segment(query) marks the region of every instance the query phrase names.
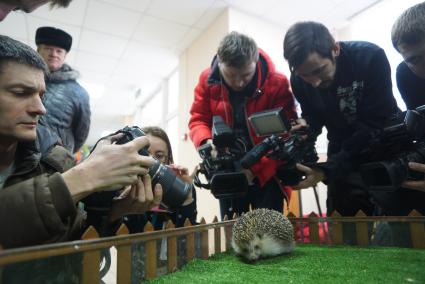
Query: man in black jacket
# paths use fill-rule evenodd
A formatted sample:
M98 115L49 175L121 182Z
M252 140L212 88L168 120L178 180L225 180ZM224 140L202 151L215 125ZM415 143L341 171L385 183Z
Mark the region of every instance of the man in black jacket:
M395 48L403 57L404 61L399 64L396 75L397 79L397 85L403 99L408 109L412 109L425 104L425 3L423 2L414 6L403 12L394 24L392 30L392 42Z
M398 88L405 103L408 109L414 109L419 106L425 105L425 1L404 11L394 24L392 30L392 42L395 48L403 57L404 61L399 64L396 75ZM425 180L420 181L406 181L403 185L404 187L421 191L425 191ZM410 162L409 165L413 170L425 173L425 163L420 163ZM422 200L422 209L425 213L425 198L423 193L422 197L415 200Z
M381 128L386 120L392 115L399 111L392 93L391 74L390 66L384 51L379 47L369 42L336 42L326 27L320 23L312 22L299 22L290 27L284 38L284 57L288 61L291 72L291 84L294 95L300 104L302 111L302 124L308 124L313 136L317 137L321 132L323 125L328 129L328 161L319 167L311 168L298 164L298 169L306 173L306 179L300 182L296 188L300 189L312 186L321 181L325 181L328 185L327 214L337 211L342 215L353 216L359 209L369 215L376 214L376 205L357 171L358 164L357 156L367 145L367 140L371 131Z

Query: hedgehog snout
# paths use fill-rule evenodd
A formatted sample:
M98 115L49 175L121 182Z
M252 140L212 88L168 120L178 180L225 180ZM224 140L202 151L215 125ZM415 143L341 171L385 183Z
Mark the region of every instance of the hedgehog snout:
M257 260L261 257L262 253L262 243L261 236L256 235L252 241L251 241L249 246L247 258L251 261L253 261Z

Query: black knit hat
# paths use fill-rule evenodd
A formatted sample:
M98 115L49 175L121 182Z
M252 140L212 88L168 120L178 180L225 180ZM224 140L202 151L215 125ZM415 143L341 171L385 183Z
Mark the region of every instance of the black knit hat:
M52 27L41 27L37 29L35 39L36 45L43 44L51 45L59 47L65 49L68 53L71 48L72 43L72 39L71 35L70 35L64 31L63 30Z

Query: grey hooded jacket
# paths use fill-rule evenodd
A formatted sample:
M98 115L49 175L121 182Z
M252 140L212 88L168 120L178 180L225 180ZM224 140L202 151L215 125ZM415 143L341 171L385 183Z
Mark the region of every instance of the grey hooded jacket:
M40 124L46 126L60 138L63 146L73 153L77 151L83 144L87 138L90 126L90 113L89 96L85 89L78 84L76 81L80 74L65 63L60 69L49 74L46 78L46 92L43 99L44 105L48 111L40 120Z

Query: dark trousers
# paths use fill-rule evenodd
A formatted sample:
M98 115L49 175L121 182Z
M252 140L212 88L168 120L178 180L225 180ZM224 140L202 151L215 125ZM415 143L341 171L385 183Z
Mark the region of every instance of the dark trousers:
M371 192L379 206L382 208L383 214L390 216L407 216L412 210L416 210L425 216L425 192L403 188L401 188L392 192Z
M266 208L275 210L283 213L283 201L285 197L280 188L276 180L271 179L261 188L255 184L250 186L246 195L240 198L222 199L219 200L221 217L223 219L226 214L231 220L234 213L240 214L249 211L251 205L251 209L262 208Z
M425 215L425 192L409 189L401 188L392 192L371 192L382 211L382 215L395 216L407 216L413 210L417 210L420 214ZM410 229L409 224L402 222L380 222L377 227L377 231L376 238L374 238L372 243L387 246L410 247L412 246L411 242Z
M379 209L367 189L359 173L351 173L345 178L328 184L327 209L327 216L329 216L336 211L343 216L355 216L359 210L362 210L366 215L371 216L379 213ZM356 231L356 227L354 223L342 223L343 237L344 244L353 245L357 243ZM368 224L368 226L371 234L373 224ZM329 231L332 231L332 224L328 224Z
M361 209L367 216L375 215L378 210L372 196L368 191L359 173L353 172L343 179L328 184L327 207L327 215L330 216L334 211L338 211L343 216L354 216Z
M346 178L328 185L328 192L327 209L328 215L335 210L344 216L354 216L359 209L368 215L406 216L414 209L425 215L425 192L402 188L391 192L377 191L369 191L361 178L359 173L353 172Z
M343 216L354 216L360 209L367 215L407 216L414 208L423 215L425 215L425 193L423 192L401 188L392 192L369 191L358 173L351 173L347 178L328 185L327 214L337 211ZM396 223L392 222L384 223L381 222L374 225L376 226L372 234L372 224L370 224L371 243L375 245L395 246L410 246L410 238L408 225L405 223ZM355 243L356 236L355 225L351 223L343 223L344 242L350 244Z

